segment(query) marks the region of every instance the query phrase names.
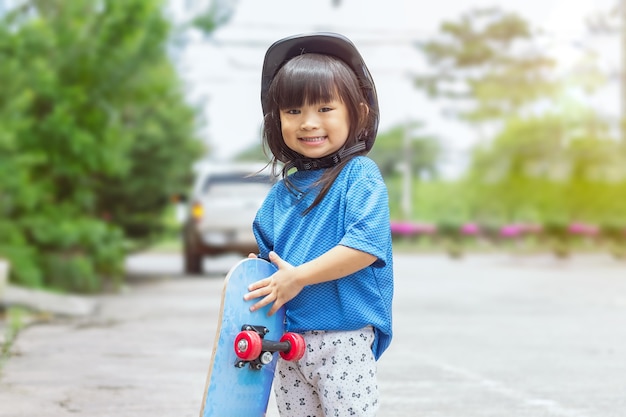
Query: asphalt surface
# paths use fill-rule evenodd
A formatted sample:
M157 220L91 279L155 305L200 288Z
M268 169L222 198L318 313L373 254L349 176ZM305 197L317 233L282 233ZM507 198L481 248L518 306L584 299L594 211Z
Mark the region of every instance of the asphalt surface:
M576 256L566 261L549 256L473 255L454 262L443 255L420 255L398 254L395 259L396 293L394 308L395 339L378 364L382 403L379 416L476 417L626 417L626 263L603 255ZM30 325L20 333L0 374L0 417L63 416L184 417L198 416L215 329L223 274L234 259L219 259L205 277L182 276L178 255L148 254L130 259L128 265L131 280L123 292L89 298L98 306L93 313L83 317L55 318ZM276 417L275 403L271 401L268 416Z

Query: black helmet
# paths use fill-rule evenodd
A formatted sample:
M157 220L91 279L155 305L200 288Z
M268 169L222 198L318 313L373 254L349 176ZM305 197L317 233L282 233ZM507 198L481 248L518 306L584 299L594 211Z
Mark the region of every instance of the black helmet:
M336 33L326 32L300 34L281 39L270 46L266 53L262 70L261 100L264 117L269 111L269 106L267 102L267 94L273 79L281 67L293 57L308 53L316 53L335 56L343 61L353 70L357 77L371 110L378 114L378 101L374 83L362 57L352 42L344 36ZM376 118L373 126L369 127L365 136L360 139L365 146L365 150L369 151L373 146L377 132L378 118ZM361 151L364 145L360 145Z

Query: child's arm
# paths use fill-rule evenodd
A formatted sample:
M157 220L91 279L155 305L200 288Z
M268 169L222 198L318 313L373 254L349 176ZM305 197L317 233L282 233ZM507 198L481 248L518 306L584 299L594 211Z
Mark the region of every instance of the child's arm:
M269 312L270 315L275 313L280 307L293 298L306 286L342 278L360 270L370 265L376 261L376 257L368 253L344 246L338 245L319 257L301 265L295 267L284 261L275 252L270 252L270 260L280 269L270 277L249 285L249 293L244 296L246 300L264 297L251 307L252 312L273 302L273 305Z

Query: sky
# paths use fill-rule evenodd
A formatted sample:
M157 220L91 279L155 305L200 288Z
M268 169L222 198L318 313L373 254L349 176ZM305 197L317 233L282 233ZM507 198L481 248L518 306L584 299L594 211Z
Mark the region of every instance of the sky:
M450 177L458 176L467 164L469 151L479 140L476 133L461 123L443 115L441 106L429 100L412 87L410 74L425 68L425 61L414 46L415 42L425 40L437 34L441 21L455 19L472 8L499 5L501 9L518 13L545 32L542 46L566 65L577 59L586 47L593 46L605 51L600 60L603 67L619 71L619 46L616 40L588 36L584 19L594 11L609 10L617 0L509 0L502 2L479 0L438 0L425 3L412 0L341 0L335 8L333 0L240 0L236 1L220 0L233 7L232 18L209 37L194 31L188 32L186 47L177 53L176 63L187 87L189 101L200 108L205 121L201 136L211 147L211 159L226 160L258 142L262 116L260 104L260 74L265 51L276 40L293 34L317 31L332 31L342 33L353 41L364 58L376 84L381 114L379 133L410 120L420 120L424 126L422 132L435 135L443 142L447 157L442 167L444 174ZM183 20L207 5L210 1L171 0L171 12L174 19ZM606 108L607 113L617 115L619 104L617 83L594 99L594 105Z

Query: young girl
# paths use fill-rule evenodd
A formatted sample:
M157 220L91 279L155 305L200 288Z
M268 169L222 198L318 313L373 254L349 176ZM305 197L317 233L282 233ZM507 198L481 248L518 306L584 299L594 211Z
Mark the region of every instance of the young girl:
M261 99L264 116L264 143L271 152L274 166L283 163L282 179L273 187L257 214L253 227L262 258L268 259L279 268L275 274L250 286L246 300L258 299L252 310L272 303L270 315L285 304L287 331L302 333L307 344L306 354L299 362L278 361L275 383L276 398L281 416L374 416L379 404L376 376L376 361L390 344L392 333L391 315L393 288L392 254L387 190L377 166L365 155L374 143L378 122L378 102L372 78L356 48L347 38L332 32L289 37L278 41L268 49L263 66Z

